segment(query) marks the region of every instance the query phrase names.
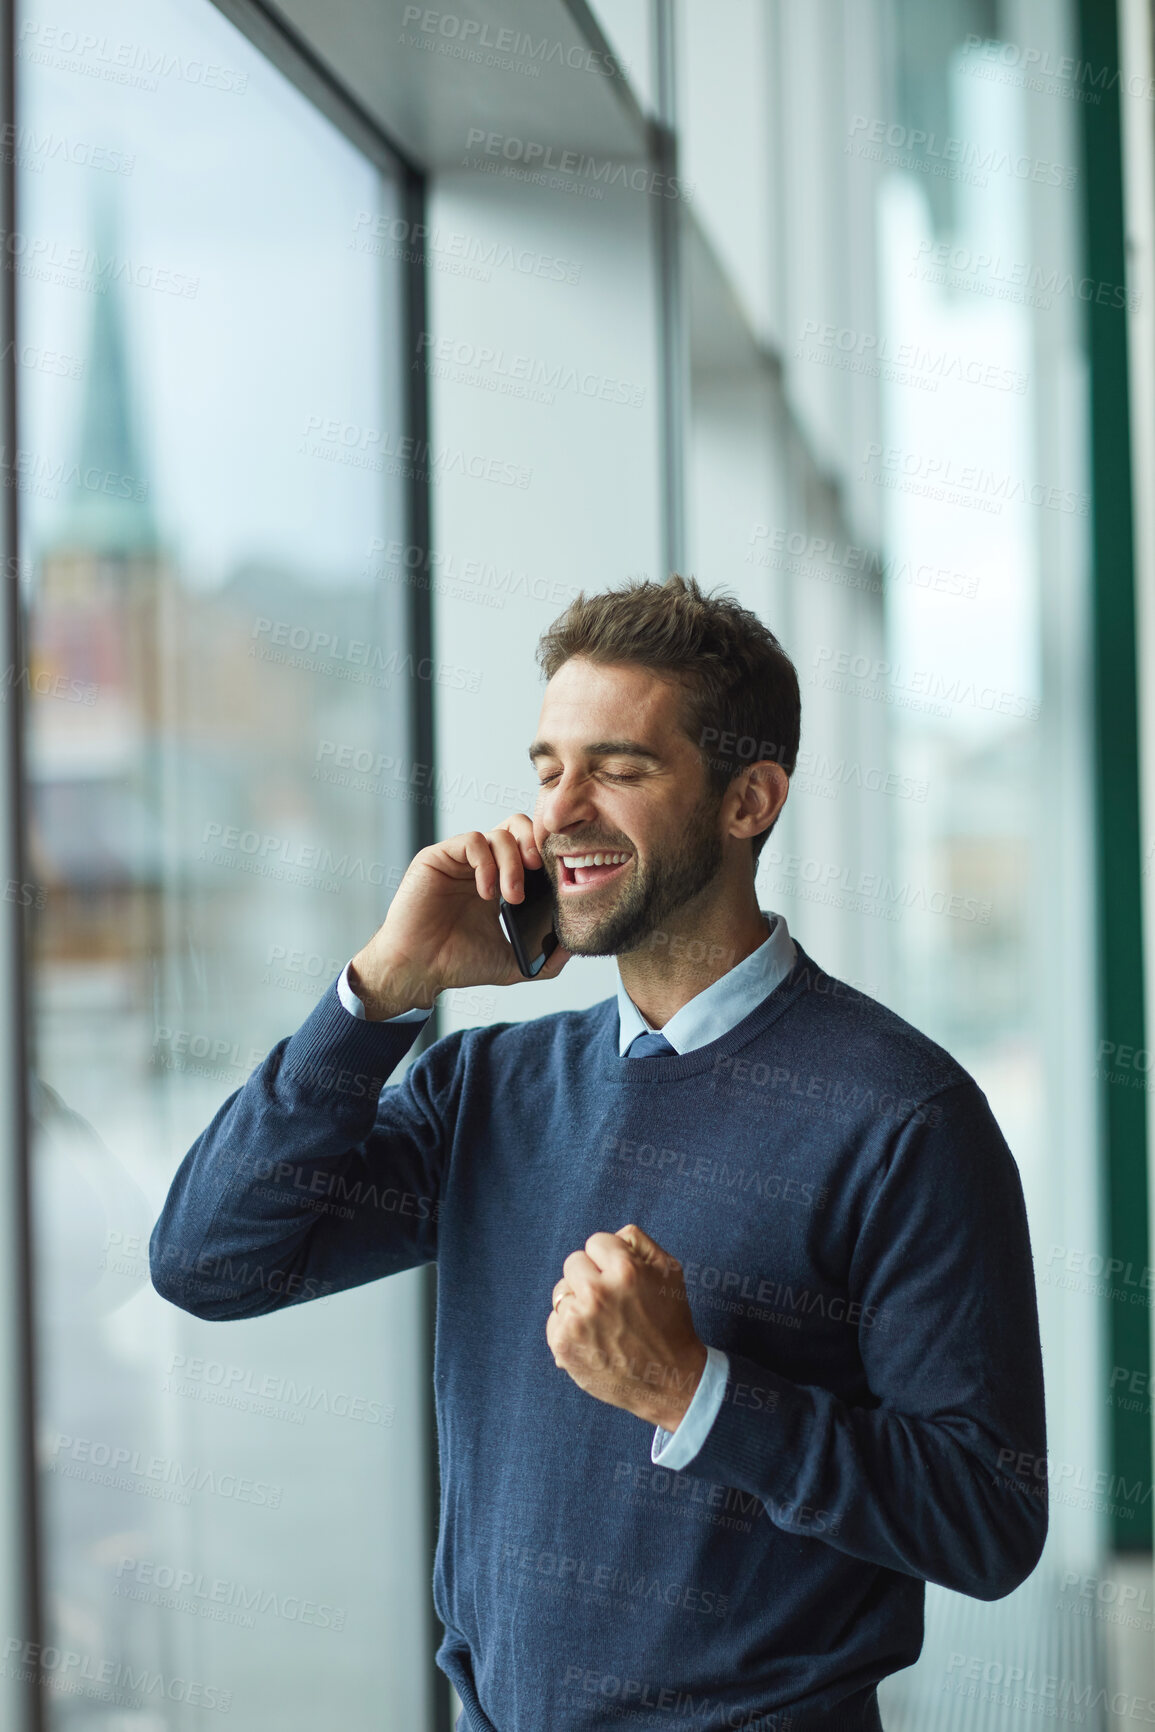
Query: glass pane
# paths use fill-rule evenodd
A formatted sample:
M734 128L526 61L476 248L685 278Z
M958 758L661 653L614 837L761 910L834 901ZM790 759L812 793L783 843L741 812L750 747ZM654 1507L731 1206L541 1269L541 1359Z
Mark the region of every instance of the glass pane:
M163 1732L218 1723L224 1708L245 1729L413 1727L426 1711L428 1631L421 1466L420 1290L413 1275L243 1323L203 1324L162 1301L148 1283L147 1240L175 1167L197 1134L275 1041L290 1034L379 921L409 850L404 749L409 680L397 585L381 581L381 549L405 536L398 380L399 263L358 240L365 214L397 216L397 188L204 0L54 0L19 17L21 230L14 243L20 286L22 408L17 473L27 582L29 843L37 888L33 973L40 1408L51 1726ZM377 797L349 785L367 764Z
M1023 1722L1021 1695L991 1686L992 1670L960 1700L959 1655L1064 1677L1068 1691L1143 1689L1150 1655L1150 1552L1111 1553L1111 1519L1141 1531L1150 1484L1111 1470L1109 1422L1127 1379L1146 1389L1147 1366L1105 1366L1100 1196L1104 1153L1097 1118L1091 706L1087 302L1126 318L1124 284L1089 280L1083 257L1083 119L1103 101L1139 102L1111 68L1079 57L1078 6L1001 7L988 0L846 8L833 3L735 7L722 34L709 0L680 0L680 162L703 238L687 285L692 337L691 522L695 568L730 583L783 638L803 675L803 745L788 807L764 855L758 886L814 957L943 1044L983 1088L1019 1166L1029 1215L1046 1377L1051 1532L1037 1572L1006 1599L986 1606L931 1584L921 1659L887 1679L879 1694L887 1732L944 1724L1006 1729ZM1143 1614L1128 1622L1115 1608L1134 1600ZM768 367L755 335L782 358Z

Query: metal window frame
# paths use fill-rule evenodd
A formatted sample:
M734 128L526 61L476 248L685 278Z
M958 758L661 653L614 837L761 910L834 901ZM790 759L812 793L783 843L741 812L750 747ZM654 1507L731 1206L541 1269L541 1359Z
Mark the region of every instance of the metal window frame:
M0 1673L0 1721L15 1732L42 1732L45 1722L38 1661L42 1607L38 1538L40 1530L35 1452L35 1369L32 1216L29 1147L27 1009L28 1005L27 926L21 896L5 896L0 917L0 1046L3 1082L0 1088L0 1384L4 1397L0 1434L0 1628L5 1640L33 1644L32 1665ZM0 710L0 849L4 853L0 871L10 887L26 884L21 686L12 678ZM0 495L0 532L4 565L0 666L13 671L24 666L17 492L7 485ZM16 275L9 257L0 282L0 442L8 454L16 451L18 421ZM15 0L0 0L0 121L9 140L16 137ZM0 225L7 234L18 230L16 152L0 152ZM5 461L9 479L15 468L10 456Z
M1086 330L1090 375L1091 589L1098 1003L1099 1041L1145 1049L1139 714L1127 310L1096 295L1087 299ZM1108 1082L1109 1066L1100 1066L1099 1105L1102 1133L1105 1255L1122 1271L1146 1271L1149 1257L1146 1091ZM1101 104L1082 104L1084 270L1090 284L1117 286L1127 283L1120 79L1104 90ZM1111 1405L1109 1413L1109 1462L1114 1481L1151 1483L1152 1431L1148 1413ZM1108 1299L1105 1304L1106 1363L1146 1370L1151 1360L1151 1328L1149 1308ZM1077 0L1080 62L1113 72L1121 66L1117 0ZM1116 1552L1150 1552L1152 1545L1152 1507L1141 1499L1131 1519L1117 1508L1110 1521L1110 1543Z
M658 342L659 442L662 472L661 523L662 578L684 570L687 556L686 475L687 420L689 409L689 340L682 260L682 216L679 199L663 197L654 201L654 259ZM668 0L651 0L651 22L657 111L649 126L649 150L651 163L670 185L678 176L676 21Z

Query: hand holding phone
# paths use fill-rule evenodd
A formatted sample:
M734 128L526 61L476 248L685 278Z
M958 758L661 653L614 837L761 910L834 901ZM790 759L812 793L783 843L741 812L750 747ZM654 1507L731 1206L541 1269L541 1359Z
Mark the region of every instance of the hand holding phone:
M515 813L489 832L467 831L420 850L409 865L381 927L353 959L349 979L372 1020L382 1020L413 1007L429 1008L442 990L483 984L508 985L522 978L554 978L571 955L552 932L552 896L528 814ZM527 893L519 903L506 900L521 883Z
M510 902L503 895L499 901L499 917L522 974L528 978L536 978L559 943L553 927L554 893L550 878L544 867L523 869L524 897L520 903Z

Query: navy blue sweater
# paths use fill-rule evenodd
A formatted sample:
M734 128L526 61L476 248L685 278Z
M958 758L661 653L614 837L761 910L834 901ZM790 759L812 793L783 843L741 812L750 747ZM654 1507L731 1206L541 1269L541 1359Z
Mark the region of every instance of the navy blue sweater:
M619 1058L616 1003L448 1035L421 1054L400 1083L382 1087L414 1039L415 1027L352 1019L331 989L295 1035L277 1045L196 1142L177 1173L151 1242L153 1283L170 1301L206 1319L249 1317L435 1260L439 1271L435 1380L442 1483L434 1600L448 1633L439 1655L478 1732L587 1732L632 1707L658 1727L876 1727L875 1684L920 1654L926 1579L988 1601L1009 1593L1037 1564L1047 1526L1043 1384L1031 1253L1019 1173L980 1088L945 1051L881 1005L821 971L800 947L794 971L726 1036L680 1057ZM699 1456L680 1474L651 1464L652 1426L586 1395L554 1363L544 1335L553 1286L569 1251L632 1220L682 1261L697 1333L731 1356L726 1397Z

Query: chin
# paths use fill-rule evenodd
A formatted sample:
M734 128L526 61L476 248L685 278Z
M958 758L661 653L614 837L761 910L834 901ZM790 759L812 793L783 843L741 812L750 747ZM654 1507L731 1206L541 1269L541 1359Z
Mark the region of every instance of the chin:
M616 911L586 925L568 921L560 924L555 918L555 930L562 945L574 955L591 956L615 956L637 947L642 941L636 918L623 918L622 911ZM576 923L577 930L571 929Z
M568 933L560 928L555 921L555 930L562 946L572 954L579 956L595 956L612 955L617 952L606 943L607 938L612 939L612 934L595 927L591 930L579 933Z

